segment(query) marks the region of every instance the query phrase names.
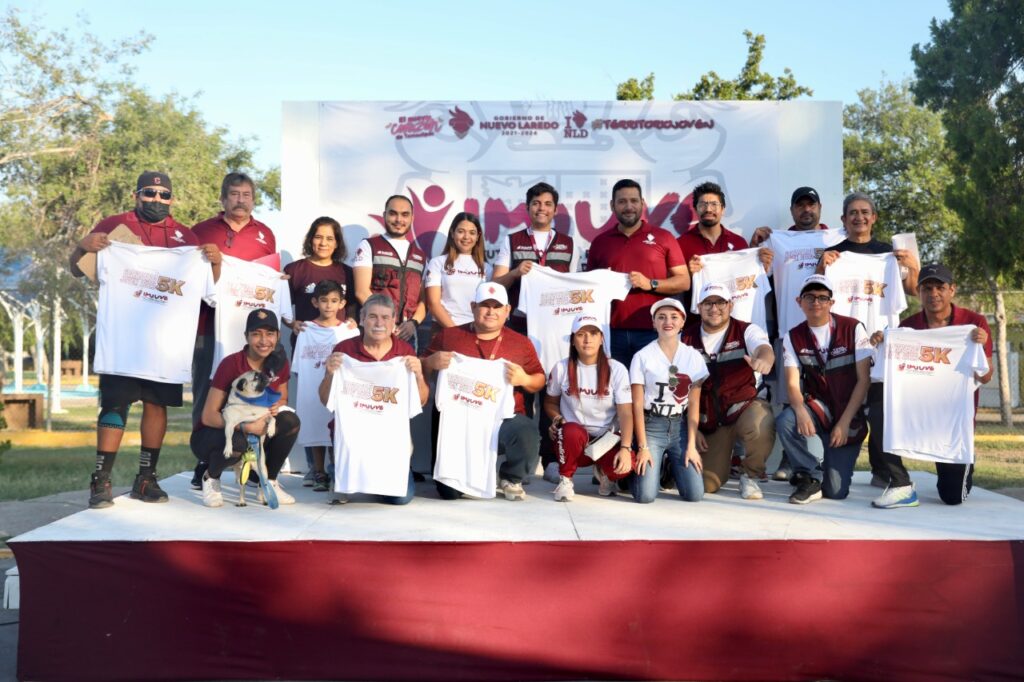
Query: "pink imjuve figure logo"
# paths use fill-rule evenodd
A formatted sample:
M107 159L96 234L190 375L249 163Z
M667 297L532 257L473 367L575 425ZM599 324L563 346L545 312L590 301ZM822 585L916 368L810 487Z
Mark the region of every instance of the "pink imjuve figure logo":
M449 119L449 123L459 140L465 137L475 122L468 113L456 106L454 110L448 110L453 117Z

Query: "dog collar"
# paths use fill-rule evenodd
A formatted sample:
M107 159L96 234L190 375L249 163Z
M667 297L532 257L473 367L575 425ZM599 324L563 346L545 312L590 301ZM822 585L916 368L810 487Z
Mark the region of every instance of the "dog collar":
M262 395L253 398L249 398L241 395L236 394L236 397L248 404L261 407L270 407L281 398L281 393L268 387Z

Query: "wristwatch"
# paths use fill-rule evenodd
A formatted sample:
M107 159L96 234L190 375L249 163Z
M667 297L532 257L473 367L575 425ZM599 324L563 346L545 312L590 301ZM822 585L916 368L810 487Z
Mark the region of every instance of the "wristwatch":
M651 291L653 292L657 290L659 284L658 280L654 279L650 280L651 287Z

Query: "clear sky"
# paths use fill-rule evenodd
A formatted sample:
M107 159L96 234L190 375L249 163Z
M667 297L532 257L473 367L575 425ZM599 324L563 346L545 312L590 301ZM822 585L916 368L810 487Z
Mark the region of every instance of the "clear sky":
M74 27L113 41L144 29L155 37L146 53L134 59L138 82L156 96L173 91L192 96L207 122L229 128L233 137L256 137L257 160L263 167L279 163L282 100L612 100L618 82L655 72L657 99L691 88L701 74L713 70L726 79L736 76L746 56L743 29L765 34L767 45L762 68L776 76L789 66L800 84L814 88L814 99L854 102L859 90L913 75L910 46L928 41L930 19L950 16L946 0L830 0L781 2L769 0L655 1L558 0L505 2L475 1L254 1L236 4L193 0L150 4L109 0L86 2L4 0L1 6L22 8L53 28Z

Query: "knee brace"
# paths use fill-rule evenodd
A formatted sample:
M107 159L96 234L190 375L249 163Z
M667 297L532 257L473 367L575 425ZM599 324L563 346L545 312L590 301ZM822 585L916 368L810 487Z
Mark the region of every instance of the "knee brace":
M129 409L128 404L123 406L111 407L102 406L100 410L97 422L97 427L111 428L124 430Z

